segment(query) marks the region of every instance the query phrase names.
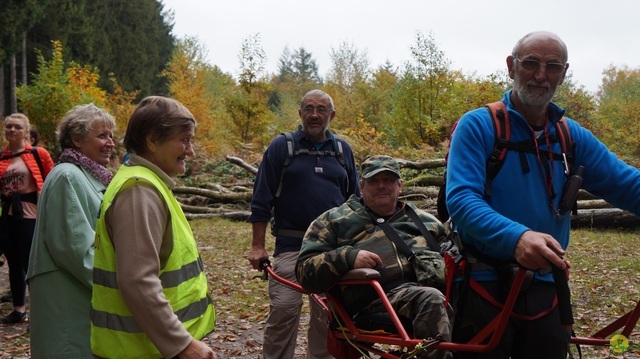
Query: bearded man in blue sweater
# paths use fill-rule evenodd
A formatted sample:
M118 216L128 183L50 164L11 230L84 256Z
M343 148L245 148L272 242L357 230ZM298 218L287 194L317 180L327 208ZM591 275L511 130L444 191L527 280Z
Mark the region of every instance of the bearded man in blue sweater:
M512 263L530 270L534 278L519 296L515 311L522 316L510 319L499 347L489 353L455 353L455 358L566 358L570 334L560 317L560 311L555 304L556 290L551 269L565 270L567 266L563 258L569 242L570 232L571 208L561 204L566 194L565 185L580 166L584 167L582 188L618 207L640 215L640 172L619 159L589 131L571 119L565 118L574 145L571 153L564 153L560 141L553 141L559 128L554 125L563 117L565 111L551 101L558 87L564 80L569 67L567 47L557 35L547 32L533 32L519 40L506 60L513 87L503 98L510 123L512 142L529 141L530 151L508 151L502 167L487 187L487 162L496 142L493 120L486 108L475 109L462 116L452 137L447 174L446 202L449 213L458 230L463 249L470 256L475 256L479 264L471 269L471 277L478 281L495 300L503 301L506 294L501 272L494 263ZM454 342L466 342L491 320L499 310L475 290L460 290L456 305L456 319L453 330ZM571 155L574 159L570 162L565 158Z

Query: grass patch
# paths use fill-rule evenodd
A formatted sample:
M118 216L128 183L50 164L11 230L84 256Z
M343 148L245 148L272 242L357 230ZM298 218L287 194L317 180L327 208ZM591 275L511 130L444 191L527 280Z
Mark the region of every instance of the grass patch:
M261 273L252 269L245 256L251 247L252 238L251 227L250 223L237 222L221 219L201 219L190 222L205 265L219 320L227 320L232 322L245 321L259 322L267 315L269 302L266 287L266 282L256 277ZM267 247L273 249L273 237L269 236Z
M566 257L571 263L571 271L570 284L574 309L574 316L576 321L574 328L579 336L586 336L599 330L627 312L633 309L640 296L638 288L640 284L640 262L636 254L640 252L640 230L591 230L581 229L572 231L570 244ZM583 346L586 358L605 358L612 354L610 349L587 346ZM638 343L633 343L639 339L635 330L629 343L631 347L624 357L638 357L640 350Z
M217 329L210 337L210 342L220 357L237 358L254 358L260 356L261 335L269 306L266 282L254 277L261 273L252 269L246 257L252 242L251 224L244 222L236 222L220 219L198 219L190 222L203 259L217 313ZM571 241L566 258L572 265L570 282L575 320L574 329L579 336L587 336L601 329L633 308L640 295L638 290L640 282L640 262L636 256L640 251L640 229L634 230L576 230L571 233ZM21 325L1 327L0 357L28 357L29 345L26 323ZM630 337L630 350L623 354L614 355L609 347L582 346L584 358L640 358L640 347L637 342L639 333L635 330ZM267 233L267 251L272 254L274 247L274 238ZM309 312L306 300L302 312ZM7 311L11 308L8 302L2 309ZM307 337L302 330L298 337Z

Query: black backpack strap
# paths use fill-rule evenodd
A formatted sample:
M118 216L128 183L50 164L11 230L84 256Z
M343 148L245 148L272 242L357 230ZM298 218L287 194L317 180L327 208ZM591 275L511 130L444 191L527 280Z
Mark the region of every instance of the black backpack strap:
M336 157L339 162L343 168L347 169L346 164L346 162L344 158L344 153L343 149L342 140L338 136L334 134L334 149L336 152Z
M347 173L347 190L349 187L349 172L344 157L344 153L342 141L337 135L334 135L333 145L334 151L322 150L320 151L304 149L295 150L295 142L293 136L293 132L286 132L281 134L281 135L285 136L286 141L287 155L284 161L280 177L278 188L275 195L276 199L280 197L283 187L284 174L288 166L292 163L296 156L301 155L326 156L335 157L337 160Z
M446 181L447 171L445 167L442 183L438 191L437 200L436 198L437 213L438 217L441 222L446 222L450 217L446 203Z
M285 167L289 165L293 159L294 155L294 150L295 146L292 132L286 132L281 134L286 138L287 154L287 156L284 162Z
M35 147L32 147L31 152L34 157L40 171L41 176L44 176L43 170L43 166L42 161L37 150L37 147L33 146Z
M34 146L29 152L33 155L38 167L40 171L41 176L43 176L44 175L43 164L36 147ZM25 153L27 153L27 151L26 150L21 152L12 154L3 155L0 159L0 160L4 160L20 156Z
M346 179L347 179L346 188L348 191L350 184L350 174L351 176L348 166L347 168L346 162L344 158L344 153L342 141L343 141L340 137L334 134L334 149L336 153L336 158L340 164L344 169L346 171L347 175Z
M380 218L377 214L366 207L367 212L374 221L384 232L389 239L395 244L397 249L401 253L409 260L415 255L414 253L408 246L399 236L397 232L393 228L384 218Z
M408 215L415 224L427 242L430 249L433 251L440 253L441 249L437 241L431 233L426 227L422 221L422 220L411 206L405 204L405 210Z
M19 152L21 153L13 154L7 154L3 155L0 157L0 161L1 161L15 157L22 155L23 152Z
M292 132L286 132L281 134L285 137L286 141L287 155L283 163L282 171L281 171L279 183L278 188L275 195L276 199L280 197L282 191L283 185L284 174L287 168L293 160L294 156L294 145L295 145Z

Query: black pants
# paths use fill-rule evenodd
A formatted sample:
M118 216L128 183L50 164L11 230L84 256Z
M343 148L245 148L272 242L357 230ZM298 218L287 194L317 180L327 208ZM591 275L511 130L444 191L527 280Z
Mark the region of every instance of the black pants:
M15 220L10 216L3 222L1 235L5 254L9 268L9 272L10 286L12 294L14 307L20 306L24 306L26 301L26 275L28 267L29 258L35 226L35 219L23 219Z
M570 331L561 324L558 307L555 307L550 313L535 320L516 319L512 317L508 322L501 340L496 349L487 353L455 352L453 358L462 359L504 359L510 357L514 359L564 359L567 355L570 337ZM465 303L454 303L454 311L463 315L455 320L453 331L454 342L467 342L472 338L491 320L497 315L499 309L489 303L472 289L468 288ZM534 281L528 289L520 295L514 308L514 312L525 315L535 315L551 307L556 291L554 283ZM502 303L508 293L501 282L482 282L481 284ZM456 299L465 300L459 297L460 290L462 285L458 285L455 295Z

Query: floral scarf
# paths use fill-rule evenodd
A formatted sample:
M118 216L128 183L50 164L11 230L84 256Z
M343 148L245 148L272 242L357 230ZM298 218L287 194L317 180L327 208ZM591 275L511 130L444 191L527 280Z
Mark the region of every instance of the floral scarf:
M59 163L71 163L80 166L89 172L93 177L99 181L106 187L107 187L113 177L113 173L104 166L90 159L75 149L69 148L65 148L59 158Z

